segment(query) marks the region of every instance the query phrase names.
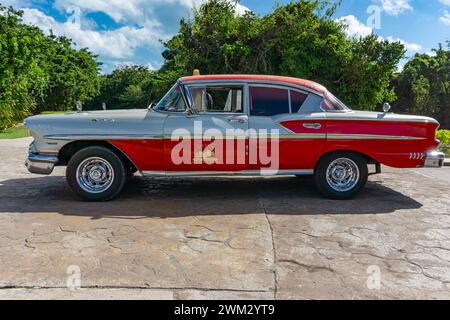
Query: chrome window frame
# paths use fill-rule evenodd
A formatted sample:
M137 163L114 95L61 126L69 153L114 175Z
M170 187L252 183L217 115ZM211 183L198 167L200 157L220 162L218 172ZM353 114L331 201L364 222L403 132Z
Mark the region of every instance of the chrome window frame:
M169 91L176 85L178 85L180 89L180 91L183 101L185 105L185 110L182 112L178 112L161 110L153 108L151 108L151 110L159 113L170 115L188 115L193 112L190 106L187 102L187 99L185 95L185 90L183 82L181 80L177 80L177 81L170 89L161 99L162 100ZM155 107L157 106L156 104Z

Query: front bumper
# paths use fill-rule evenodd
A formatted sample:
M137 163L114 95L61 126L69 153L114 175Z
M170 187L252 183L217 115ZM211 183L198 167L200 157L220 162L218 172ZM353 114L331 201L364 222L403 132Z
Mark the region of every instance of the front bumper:
M49 155L45 155L33 153L30 151L26 160L25 165L30 173L47 175L51 174L53 170L55 165L58 161L58 157Z
M444 166L445 154L442 152L437 151L433 150L435 151L429 151L426 156L425 158L424 167L433 168L439 168Z

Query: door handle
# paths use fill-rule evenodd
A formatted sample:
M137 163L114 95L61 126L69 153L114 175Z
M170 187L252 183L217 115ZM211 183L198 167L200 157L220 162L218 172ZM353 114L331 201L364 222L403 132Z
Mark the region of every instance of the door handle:
M309 129L314 129L316 130L321 129L322 125L319 123L305 123L304 122L303 127Z
M230 117L229 119L228 117L228 122L233 123L238 123L242 124L247 122L247 119L242 117Z

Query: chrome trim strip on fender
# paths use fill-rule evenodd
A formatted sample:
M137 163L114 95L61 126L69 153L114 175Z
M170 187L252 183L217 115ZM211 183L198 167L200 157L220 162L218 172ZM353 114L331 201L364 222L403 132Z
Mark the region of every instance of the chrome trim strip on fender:
M266 135L255 136L251 135L251 136L238 135L234 136L225 136L221 139L217 140L240 140L260 138L275 139L277 138L286 140L289 139L326 139L326 134L314 133L289 134L283 134L273 135L273 137L270 133ZM215 136L207 136L209 135L201 136L177 135L171 136L167 134L164 138L165 140L178 141L182 139L187 140L201 140L201 139L209 141L215 138Z
M411 123L434 123L439 124L437 120L431 119L410 119L382 118L376 118L354 117L338 117L334 116L333 118L333 113L327 112L327 116L326 120L337 121L375 121L388 122ZM314 119L307 119L310 120L316 120ZM318 120L322 120L320 119L315 119Z
M54 140L68 140L72 141L77 140L160 140L164 139L164 135L149 135L127 134L113 134L109 135L99 134L59 134L61 135L55 134L57 135L48 135L44 136L45 139Z
M290 139L326 139L326 134L324 133L300 133L298 134L294 133L292 134L280 134L279 137L281 139L289 140Z
M266 168L259 170L228 171L172 171L141 171L142 176L147 177L184 177L207 176L249 176L280 175L314 175L314 169L302 169L298 170L294 169L288 170L273 170ZM278 172L275 174L272 172Z
M381 135L363 134L329 134L328 133L327 138L333 140L425 140L427 139L422 137L404 136Z
M48 135L43 137L50 140L65 140L69 141L82 140L168 140L177 141L182 139L201 140L199 139L207 140L211 140L215 138L214 134L211 136L173 135L132 135L128 134L120 135L115 134L111 135L74 134L76 135ZM358 134L335 134L315 133L291 133L289 134L283 134L275 135L273 138L286 139L325 139L327 138L331 140L425 140L426 138L421 137L382 135ZM221 140L241 140L249 138L254 138L247 135L237 135L235 136L224 136ZM268 133L267 138L272 138Z

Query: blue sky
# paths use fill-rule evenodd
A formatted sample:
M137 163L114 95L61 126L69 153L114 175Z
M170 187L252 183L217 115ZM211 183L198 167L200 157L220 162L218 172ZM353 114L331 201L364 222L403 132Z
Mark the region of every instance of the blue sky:
M96 53L104 64L102 71L106 73L121 65L133 64L141 64L157 70L163 61L161 55L162 47L159 39L168 39L177 31L180 18L188 16L193 6L199 5L203 0L24 0L0 0L2 4L25 10L24 22L37 25L47 32L51 29L58 35L66 35L75 40L78 47L88 47L92 52ZM450 0L343 0L334 18L348 25L348 36L363 36L373 32L382 38L394 41L402 41L408 49L407 55L411 56L418 52L428 53L439 44L450 40ZM242 0L236 10L238 15L250 9L257 14L264 15L272 10L276 2L286 3L290 0Z

